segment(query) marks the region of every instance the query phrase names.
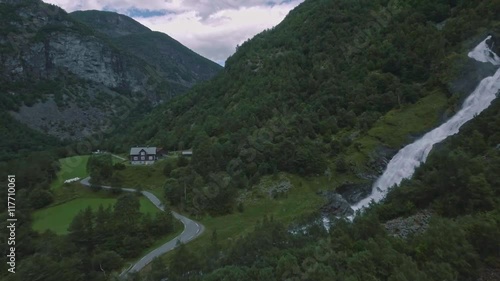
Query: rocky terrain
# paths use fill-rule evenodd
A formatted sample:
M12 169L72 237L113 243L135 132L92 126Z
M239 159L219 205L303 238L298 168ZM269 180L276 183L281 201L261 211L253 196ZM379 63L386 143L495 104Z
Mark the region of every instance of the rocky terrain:
M490 268L485 270L481 273L481 277L476 281L495 281L500 280L500 269L496 269Z
M218 65L196 54L174 40L141 42L146 45L161 44L165 52L159 52L151 48L140 49L120 48L119 42L113 41L116 37L137 33L154 33L127 16L110 13L91 18L100 29L96 31L94 27L74 18L58 7L35 0L11 1L1 0L0 5L0 86L1 110L9 112L17 120L36 130L64 139L79 139L107 128L113 120L125 120L123 110L117 110L116 99L125 104L129 113L145 112L147 106L154 106L188 90L196 82L210 78L222 68ZM155 33L162 38L171 38L166 35ZM161 56L169 58L161 60ZM154 55L146 54L153 51Z
M399 238L406 239L411 235L415 235L421 233L427 229L430 220L432 216L432 212L429 210L424 210L412 216L405 218L398 218L388 221L384 225L385 229L392 235Z
M198 81L209 79L222 68L211 61L200 56L187 48L169 36L160 32L154 32L130 18L116 13L99 11L78 11L70 14L71 17L91 27L96 31L107 35L112 42L120 49L133 54L159 70L160 75L172 84L176 84L180 87L190 87Z
M327 203L320 208L321 213L328 217L332 216L337 217L345 217L350 216L354 214L354 212L349 203L343 196L335 192L331 191L322 191L317 194L327 199Z

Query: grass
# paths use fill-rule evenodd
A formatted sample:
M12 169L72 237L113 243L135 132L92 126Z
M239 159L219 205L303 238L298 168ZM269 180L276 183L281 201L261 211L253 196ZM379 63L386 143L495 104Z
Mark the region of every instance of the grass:
M78 177L83 178L87 176L86 166L90 155L84 156L76 156L65 158L59 160L61 168L57 175L57 179L51 185L55 203L47 208L35 212L35 219L34 230L40 230L51 229L57 233L65 233L67 227L78 211L89 206L96 208L102 203L113 204L116 200L116 196L106 191L94 192L83 186L78 183L64 184L64 180L71 178ZM123 187L140 187L145 190L149 190L159 198L163 198L163 193L162 188L165 178L162 173L165 162L163 159L154 165L148 166L127 166L125 170L121 171L114 171L124 178ZM141 197L141 206L151 206L155 211L156 209L150 202ZM114 161L121 162L118 158L113 157Z
M163 167L162 163L155 163L157 164L144 166L139 165L131 166L127 166L124 170L120 170L116 171L122 180L124 186L131 187L140 187L144 189L148 189L155 188L159 185L162 185L165 180L165 176L163 174Z
M113 164L121 163L126 164L129 162L126 160L128 157L129 156L116 155L112 154L112 160ZM118 156L124 158L125 160L122 159L117 157Z
M398 148L402 145L410 141L408 137L412 135L419 135L427 131L431 128L437 125L440 116L447 107L447 98L443 93L435 92L418 101L417 103L398 110L393 110L380 119L368 133L371 136L382 141L385 144L393 148Z
M428 131L432 128L438 125L441 114L445 111L448 106L448 101L444 93L438 92L433 92L412 105L408 105L400 109L396 109L389 112L384 116L380 118L368 132L354 141L345 154L348 155L348 161L358 167L360 167L366 163L369 157L378 147L383 146L395 149L399 149L403 146L413 141L412 139Z
M216 217L206 216L194 218L205 226L205 231L200 237L186 245L190 250L200 253L209 246L212 232L216 230L218 238L222 246L227 246L238 238L252 231L258 222L262 220L266 216L273 216L274 219L283 223L288 224L306 215L314 212L325 203L324 199L315 193L320 190L328 189L333 180L324 177L308 178L303 178L293 175L283 174L293 185L286 198L279 199L263 198L258 194L251 198L246 199L244 203L244 210L241 214L235 210L232 214ZM265 185L276 181L278 179L271 177L266 177L262 181ZM166 254L163 258L165 261L171 259L174 251Z
M86 168L87 163L90 156L86 155L84 156L76 156L65 158L59 159L60 166L60 170L57 175L57 179L51 184L51 189L57 189L63 186L65 180L77 177L84 178L88 175Z
M74 217L78 214L79 211L83 210L89 206L96 211L100 205L106 207L114 204L118 200L115 198L79 198L64 203L36 211L33 216L33 228L35 231L42 232L46 230L50 230L58 234L66 234L69 226ZM159 211L150 201L141 196L140 200L141 208L141 212L154 214Z
M166 179L163 173L163 169L169 158L165 159L158 160L154 165L141 166L143 165L127 165L125 169L116 171L115 172L122 180L122 184L124 187L137 188L139 187L145 190L152 192L156 196L161 199L163 198L163 185Z
M50 207L57 205L62 204L75 199L84 198L94 198L111 199L116 198L116 195L111 194L111 192L107 191L102 191L96 192L92 191L88 188L83 186L79 183L72 183L70 184L64 184L63 187L56 189L52 191L54 195L54 203Z

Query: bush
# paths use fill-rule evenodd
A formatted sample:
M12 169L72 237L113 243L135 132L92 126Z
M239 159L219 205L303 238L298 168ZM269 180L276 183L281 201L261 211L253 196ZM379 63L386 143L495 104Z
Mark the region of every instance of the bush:
M120 194L123 192L121 188L116 187L112 187L110 190L111 193L115 195Z
M135 190L136 197L137 196L142 196L142 194L143 188L139 186L135 187L136 192Z
M49 205L53 202L53 195L48 191L40 188L36 188L30 193L29 197L29 201L31 205L34 209L39 209L45 207Z
M100 191L101 189L102 191L102 187L100 185L92 184L90 186L90 190L96 192Z
M180 156L178 159L177 164L178 167L184 167L188 165L189 164L189 160L185 157L184 156Z
M346 173L348 170L348 165L344 157L345 156L339 156L336 162L336 171L340 173Z
M243 213L244 211L244 206L242 202L240 202L239 204L238 202L237 208L238 212Z
M163 173L165 176L166 177L170 177L171 173L173 169L173 167L172 163L168 162L168 164L167 162L163 169Z
M122 163L117 163L113 165L113 168L116 170L123 170L127 167Z

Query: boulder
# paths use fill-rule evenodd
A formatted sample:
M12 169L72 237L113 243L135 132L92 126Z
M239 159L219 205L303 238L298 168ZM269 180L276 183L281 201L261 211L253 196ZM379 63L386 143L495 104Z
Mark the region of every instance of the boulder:
M327 198L327 203L320 209L322 213L328 216L344 217L353 215L354 212L349 203L340 194L330 191L324 191L319 194Z
M336 191L339 194L350 204L354 204L369 196L371 194L372 190L372 182L367 182L369 183L364 183L352 184L350 183L341 185Z

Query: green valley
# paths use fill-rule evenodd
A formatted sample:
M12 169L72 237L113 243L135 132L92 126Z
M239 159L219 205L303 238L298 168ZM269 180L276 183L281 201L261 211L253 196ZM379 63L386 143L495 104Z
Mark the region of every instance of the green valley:
M15 174L16 226L16 274L8 274L11 264L0 264L0 279L8 281L122 281L254 281L293 280L334 281L500 281L500 47L500 0L323 0L216 3L185 1L130 6L126 1L92 3L104 11L66 11L34 0L0 2L0 79L2 133L8 136L1 142L0 177L6 179ZM183 38L207 52L221 52L233 36L245 33L241 26L230 24L239 13L256 13L261 9L281 9L287 6L290 13L279 23L238 44L222 69L180 44L181 39L155 31L145 25L161 28L196 22ZM21 52L2 47L11 32L21 33L14 45L26 48ZM47 53L45 63L26 59L43 49ZM3 208L0 215L6 221L13 211ZM12 190L1 188L0 195L12 198ZM63 183L71 178L88 178L81 182ZM231 34L214 32L231 27ZM133 18L109 11L132 13ZM2 232L0 239L9 239L10 234ZM71 126L74 117L84 121Z

